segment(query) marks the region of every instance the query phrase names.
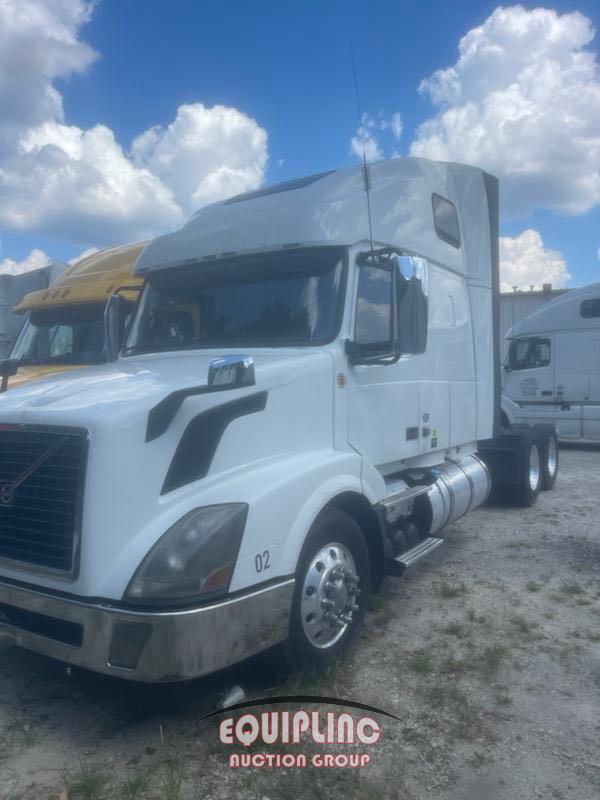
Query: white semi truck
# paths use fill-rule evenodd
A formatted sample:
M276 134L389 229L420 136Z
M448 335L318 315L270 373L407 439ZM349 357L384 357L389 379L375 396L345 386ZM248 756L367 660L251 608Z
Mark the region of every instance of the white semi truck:
M600 441L600 284L596 283L567 293L544 305L512 328L507 335L510 345L504 368L502 407L504 424L527 424L549 423L555 427L560 439Z
M320 667L339 657L354 640L365 615L369 594L387 574L398 574L443 543L444 527L486 501L491 487L529 505L552 479L552 460L544 457L554 432L544 427L502 434L500 426L500 363L496 319L498 296L498 212L496 179L476 168L417 159L396 159L366 168L351 167L268 187L203 208L179 231L153 240L140 255L134 272L145 281L124 348L109 363L36 381L0 396L0 631L22 646L92 670L141 681L175 681L206 674L274 646L294 668ZM116 294L107 305L108 342L117 341L122 301Z

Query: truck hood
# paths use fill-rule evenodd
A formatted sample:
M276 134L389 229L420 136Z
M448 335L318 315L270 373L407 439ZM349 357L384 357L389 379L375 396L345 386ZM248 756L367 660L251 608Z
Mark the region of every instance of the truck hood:
M110 425L126 423L128 418L139 420L141 414L146 414L159 402L174 391L206 385L209 365L212 360L224 354L223 349L189 353L166 353L123 358L113 363L58 373L16 386L9 392L0 395L0 422L79 425L92 428L107 421ZM244 351L255 358L256 388L266 389L285 384L297 379L300 371L306 368L306 359L324 359L325 351L312 348ZM224 401L223 392L215 394L215 404ZM232 389L232 395L247 390Z
M80 596L119 600L143 557L173 524L197 506L241 502L253 507L274 482L273 476L265 481L259 468L307 456L314 465L333 447L334 353L324 348L244 351L255 358L256 385L188 396L156 436L148 437L149 412L174 392L206 386L210 360L227 353L221 350L126 357L114 363L46 377L0 395L0 427L33 426L80 428L87 431L79 568L77 576L47 575L28 565L10 565L0 560L0 576L28 582ZM258 393L264 397L264 406L241 414L224 423L205 473L197 475L187 461L183 464L185 476L169 486L166 481L179 448L193 420L220 406L231 406ZM247 553L249 570L255 562ZM195 439L195 446L201 449L202 439ZM296 491L305 485L299 482Z
M39 379L63 372L70 372L78 369L82 369L84 365L75 365L55 364L53 365L29 365L20 367L15 375L9 378L7 389L12 389L26 384Z

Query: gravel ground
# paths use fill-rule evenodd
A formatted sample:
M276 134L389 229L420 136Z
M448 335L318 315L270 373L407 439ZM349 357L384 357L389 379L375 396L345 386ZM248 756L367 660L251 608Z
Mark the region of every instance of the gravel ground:
M317 693L364 702L396 714L398 721L382 718L383 737L371 753L373 762L362 770L230 770L213 722L201 721L228 686L239 682L251 696L262 696L277 684L265 658L181 687L139 687L73 670L0 641L0 798L15 800L102 800L185 800L189 798L228 798L233 795L272 800L282 797L329 798L343 793L348 800L388 798L395 800L548 800L594 800L600 793L600 449L570 446L561 450L561 470L555 492L542 494L535 508L524 510L486 506L448 529L445 545L399 579L387 579L383 593L374 598L360 646L337 672L314 681L291 681L274 691Z

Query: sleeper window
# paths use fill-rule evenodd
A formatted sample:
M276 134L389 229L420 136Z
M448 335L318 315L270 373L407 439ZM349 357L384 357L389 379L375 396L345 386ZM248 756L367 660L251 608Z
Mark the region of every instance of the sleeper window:
M432 206L435 230L439 238L456 248L459 248L461 243L457 211L455 207L451 202L439 195L434 193L432 196Z
M600 298L593 298L582 301L580 305L580 311L581 317L586 318L596 318L600 317Z

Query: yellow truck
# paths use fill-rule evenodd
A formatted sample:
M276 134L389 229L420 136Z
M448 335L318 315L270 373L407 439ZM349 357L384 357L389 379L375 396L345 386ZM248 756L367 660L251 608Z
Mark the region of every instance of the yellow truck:
M0 392L51 374L104 362L106 357L104 313L107 299L117 292L133 308L143 281L132 276L133 266L147 242L143 241L100 251L79 260L65 271L49 288L27 294L15 305L14 312L28 317L16 340L9 357L0 366Z

